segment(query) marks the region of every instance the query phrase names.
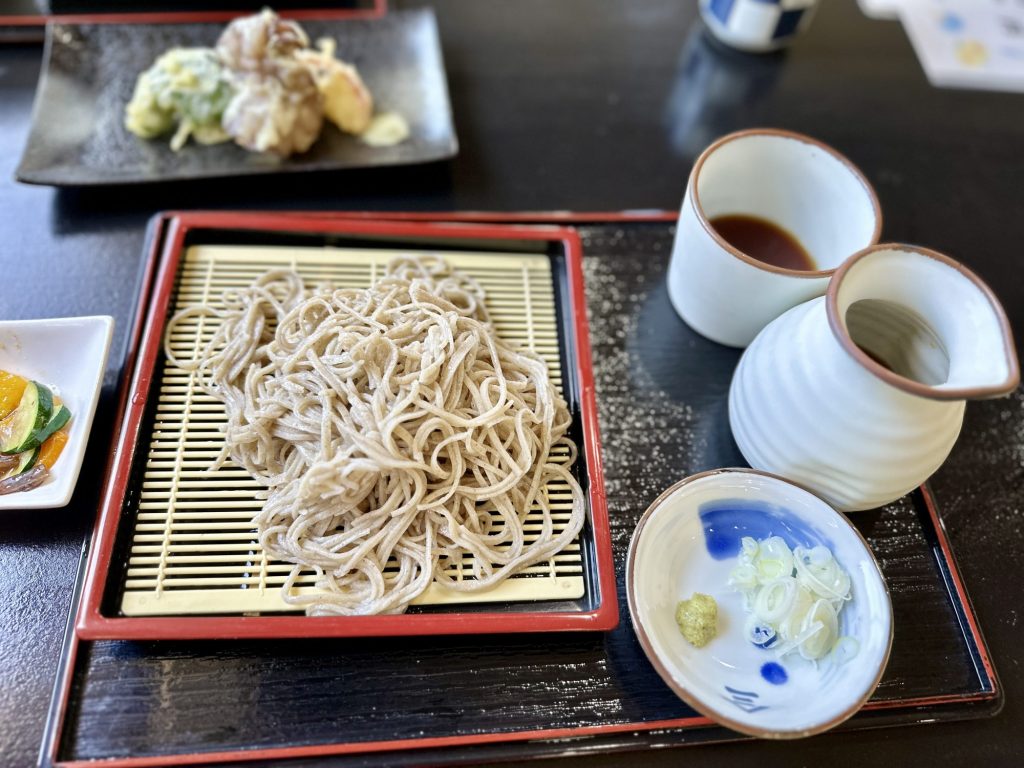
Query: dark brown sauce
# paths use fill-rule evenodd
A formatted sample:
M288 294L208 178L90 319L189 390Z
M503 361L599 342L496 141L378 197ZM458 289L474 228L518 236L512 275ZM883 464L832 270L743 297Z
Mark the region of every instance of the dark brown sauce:
M710 223L719 235L734 247L750 257L767 264L783 268L802 271L815 271L817 267L812 258L796 237L786 230L770 221L758 217L746 215L727 215L711 218Z

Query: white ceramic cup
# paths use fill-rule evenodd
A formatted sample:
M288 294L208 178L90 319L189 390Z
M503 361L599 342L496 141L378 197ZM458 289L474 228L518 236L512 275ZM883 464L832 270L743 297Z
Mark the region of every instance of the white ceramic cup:
M831 274L849 255L878 242L881 229L881 213L876 193L861 172L845 157L818 141L793 132L770 129L751 129L723 136L702 153L691 172L679 216L667 281L671 302L681 317L700 334L727 346L746 347L763 327L792 306L824 294ZM733 246L716 232L710 220L726 215L745 215L767 220L793 235L811 256L816 270L795 270L761 262Z

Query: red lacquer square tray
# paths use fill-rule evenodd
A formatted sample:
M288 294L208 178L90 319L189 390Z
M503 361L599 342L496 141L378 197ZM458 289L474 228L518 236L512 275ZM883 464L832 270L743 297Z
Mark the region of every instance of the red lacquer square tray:
M123 403L122 423L103 492L101 511L92 542L76 629L83 639L193 639L379 636L534 632L612 629L619 617L601 463L579 238L571 228L500 225L354 221L238 213L186 213L169 217L149 298ZM274 604L282 568L251 551L250 500L202 495L202 467L216 447L212 419L182 427L182 392L194 390L164 363L162 345L166 322L180 297L196 295L190 282L219 284L219 270L232 277L273 264L298 264L321 276L335 267L348 280L361 265L391 257L397 253L439 253L497 285L509 329L528 328L559 378L574 421L573 432L581 454L573 468L586 496L587 520L575 546L551 561L549 572L537 568L508 591L486 597L482 602L414 606L406 614L359 617L310 617L283 612L288 607ZM215 406L196 401L190 407L195 413Z

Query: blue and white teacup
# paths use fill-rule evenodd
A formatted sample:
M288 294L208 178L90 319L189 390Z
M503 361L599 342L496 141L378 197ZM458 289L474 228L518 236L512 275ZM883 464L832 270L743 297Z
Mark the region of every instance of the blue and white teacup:
M808 26L819 0L701 0L700 8L703 19L715 36L723 42L737 49L753 52L766 52L776 50L787 45Z

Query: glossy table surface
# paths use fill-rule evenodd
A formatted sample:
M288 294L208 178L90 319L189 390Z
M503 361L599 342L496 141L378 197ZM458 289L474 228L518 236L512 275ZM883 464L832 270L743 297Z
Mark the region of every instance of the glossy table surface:
M765 124L809 133L846 153L876 186L884 213L883 239L927 245L960 259L990 282L1002 299L1019 338L1024 331L1024 279L1019 272L1024 200L1024 100L1019 95L932 89L898 23L867 20L851 0L825 2L808 33L783 56L747 57L720 50L701 36L693 5L672 0L574 2L453 0L436 5L461 152L453 162L422 167L300 177L66 192L18 185L12 178L27 133L42 50L36 46L0 47L0 317L10 319L111 313L118 320L112 360L118 359L135 293L146 221L157 210L191 208L378 210L572 210L675 209L695 156L716 135ZM795 765L865 763L875 758L906 765L969 764L1011 765L1024 751L1024 652L1021 645L1021 563L1024 555L1024 399L1019 390L1011 398L970 404L960 442L931 482L1007 696L1004 712L989 720L829 735L797 743L745 743L645 753L644 763ZM113 393L120 371L110 366L85 469L71 505L61 510L4 513L0 539L0 763L33 764L39 746L82 542L92 524L113 411ZM637 754L564 759L567 764L635 764Z

